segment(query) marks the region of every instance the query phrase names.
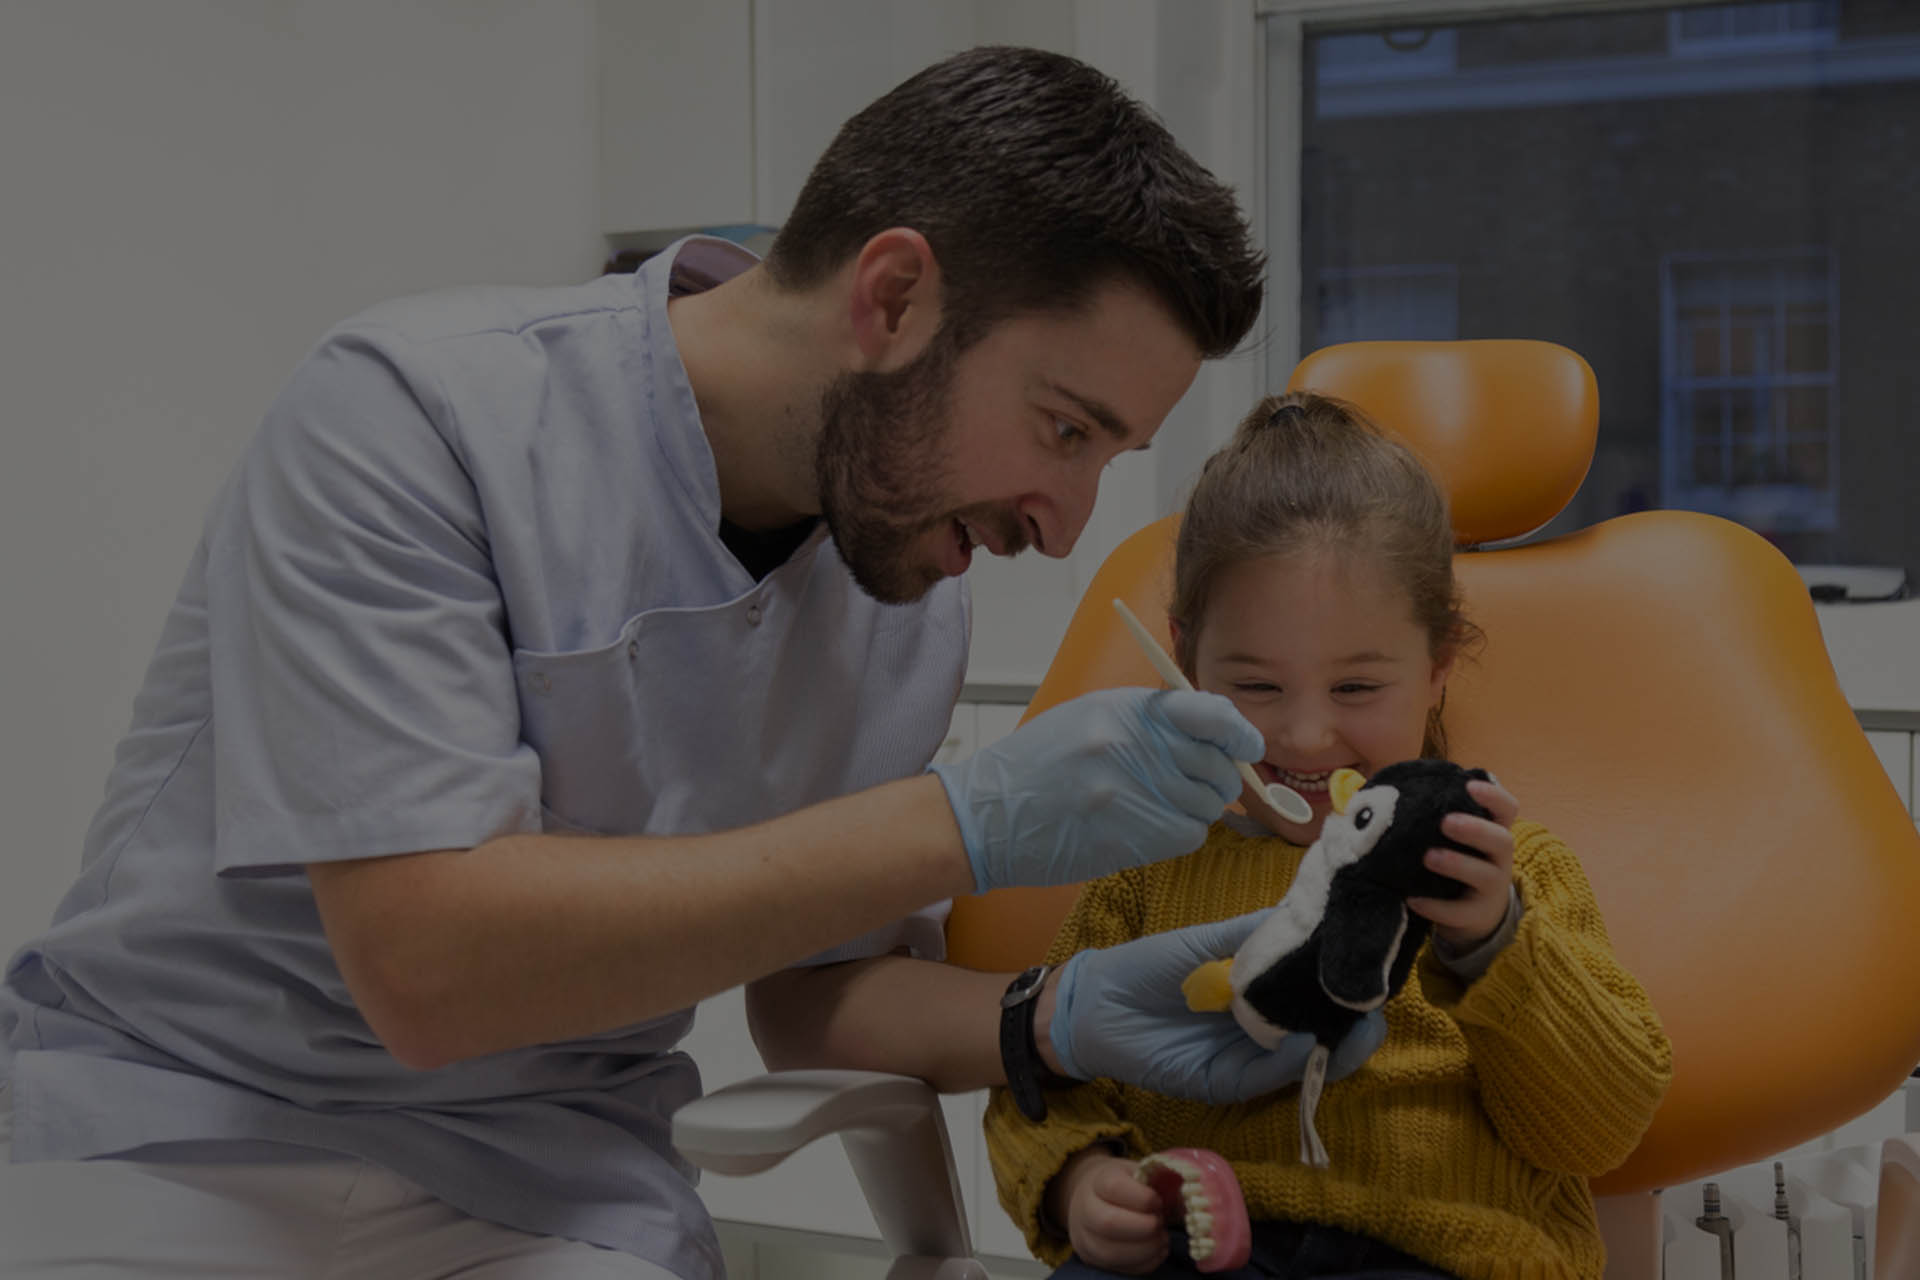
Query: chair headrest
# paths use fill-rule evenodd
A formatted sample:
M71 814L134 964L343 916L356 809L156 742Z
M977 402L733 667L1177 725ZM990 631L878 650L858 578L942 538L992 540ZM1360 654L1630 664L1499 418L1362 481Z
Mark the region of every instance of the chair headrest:
M1598 421L1598 386L1588 362L1568 348L1541 340L1497 340L1356 342L1331 346L1309 354L1294 370L1287 389L1307 389L1346 400L1410 445L1434 472L1451 504L1456 544L1466 546L1519 537L1537 530L1563 509L1582 483L1593 457Z

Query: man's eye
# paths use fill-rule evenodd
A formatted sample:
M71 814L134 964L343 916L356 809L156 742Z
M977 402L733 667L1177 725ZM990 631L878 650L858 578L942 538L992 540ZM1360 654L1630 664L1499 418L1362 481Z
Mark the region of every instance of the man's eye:
M1088 438L1088 433L1078 425L1068 420L1060 418L1054 418L1054 423L1057 439L1063 443L1076 444Z

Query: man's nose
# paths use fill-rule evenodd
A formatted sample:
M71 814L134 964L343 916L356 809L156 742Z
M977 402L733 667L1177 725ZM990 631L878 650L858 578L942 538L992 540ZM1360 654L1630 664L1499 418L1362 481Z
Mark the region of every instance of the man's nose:
M1019 503L1018 508L1032 546L1042 554L1057 559L1069 555L1090 519L1098 493L1099 476L1097 472L1086 477L1078 476L1069 477L1050 491L1033 494Z

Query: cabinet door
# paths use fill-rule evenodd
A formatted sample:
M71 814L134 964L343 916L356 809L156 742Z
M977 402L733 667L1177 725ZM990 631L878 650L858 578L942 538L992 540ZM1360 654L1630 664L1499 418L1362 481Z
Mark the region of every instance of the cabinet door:
M1867 732L1868 739L1904 803L1912 813L1912 734L1905 731L1872 730Z
M976 1252L990 1257L1028 1260L1031 1256L1022 1231L1001 1207L991 1165L982 1134L974 1203L978 1206L971 1209L971 1223ZM977 1096L976 1131L982 1130L985 1108L990 1094L983 1090Z
M743 224L753 217L753 61L751 0L597 0L596 64L599 77L601 228L607 234Z
M948 734L935 754L935 762L949 763L966 758L979 748L978 727L976 703L961 701L954 706Z
M779 0L754 5L755 219L773 227L786 220L807 174L845 121L916 71L975 42L974 4L881 0Z

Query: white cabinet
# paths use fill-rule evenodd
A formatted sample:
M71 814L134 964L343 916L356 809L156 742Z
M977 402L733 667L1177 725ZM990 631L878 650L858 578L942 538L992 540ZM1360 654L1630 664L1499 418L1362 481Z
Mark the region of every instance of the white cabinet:
M984 1111L989 1095L986 1090L972 1095L976 1104L974 1124L975 1140L980 1149L973 1201L979 1208L970 1207L970 1221L976 1251L984 1256L1025 1259L1030 1257L1024 1235L1000 1205L990 1161L986 1153L983 1126Z
M755 221L777 226L788 217L805 178L841 125L857 112L919 69L975 43L974 4L899 3L895 0L759 0L753 12L755 63Z
M986 747L1012 731L1018 724L1025 710L1025 706L1006 703L980 703L977 709L977 747Z
M934 757L936 763L951 763L971 755L979 748L978 723L975 703L963 701L956 704L952 716L948 733Z
M1909 748L1906 754L1909 763L1906 775L1906 785L1902 786L1898 774L1894 778L1896 787L1906 799L1909 811L1916 819L1916 826L1920 828L1920 733L1898 735L1908 738ZM1883 755L1882 760L1891 773L1896 766L1896 761Z
M753 0L597 0L595 65L599 81L600 229L607 235L749 222L753 214Z
M1869 730L1867 736L1903 803L1913 812L1913 760L1912 734L1904 731Z
M621 235L753 222L776 227L787 217L806 175L844 121L908 76L947 55L986 41L1064 47L1073 32L1073 0L1033 0L1014 6L999 0L634 0L597 0L602 230Z

